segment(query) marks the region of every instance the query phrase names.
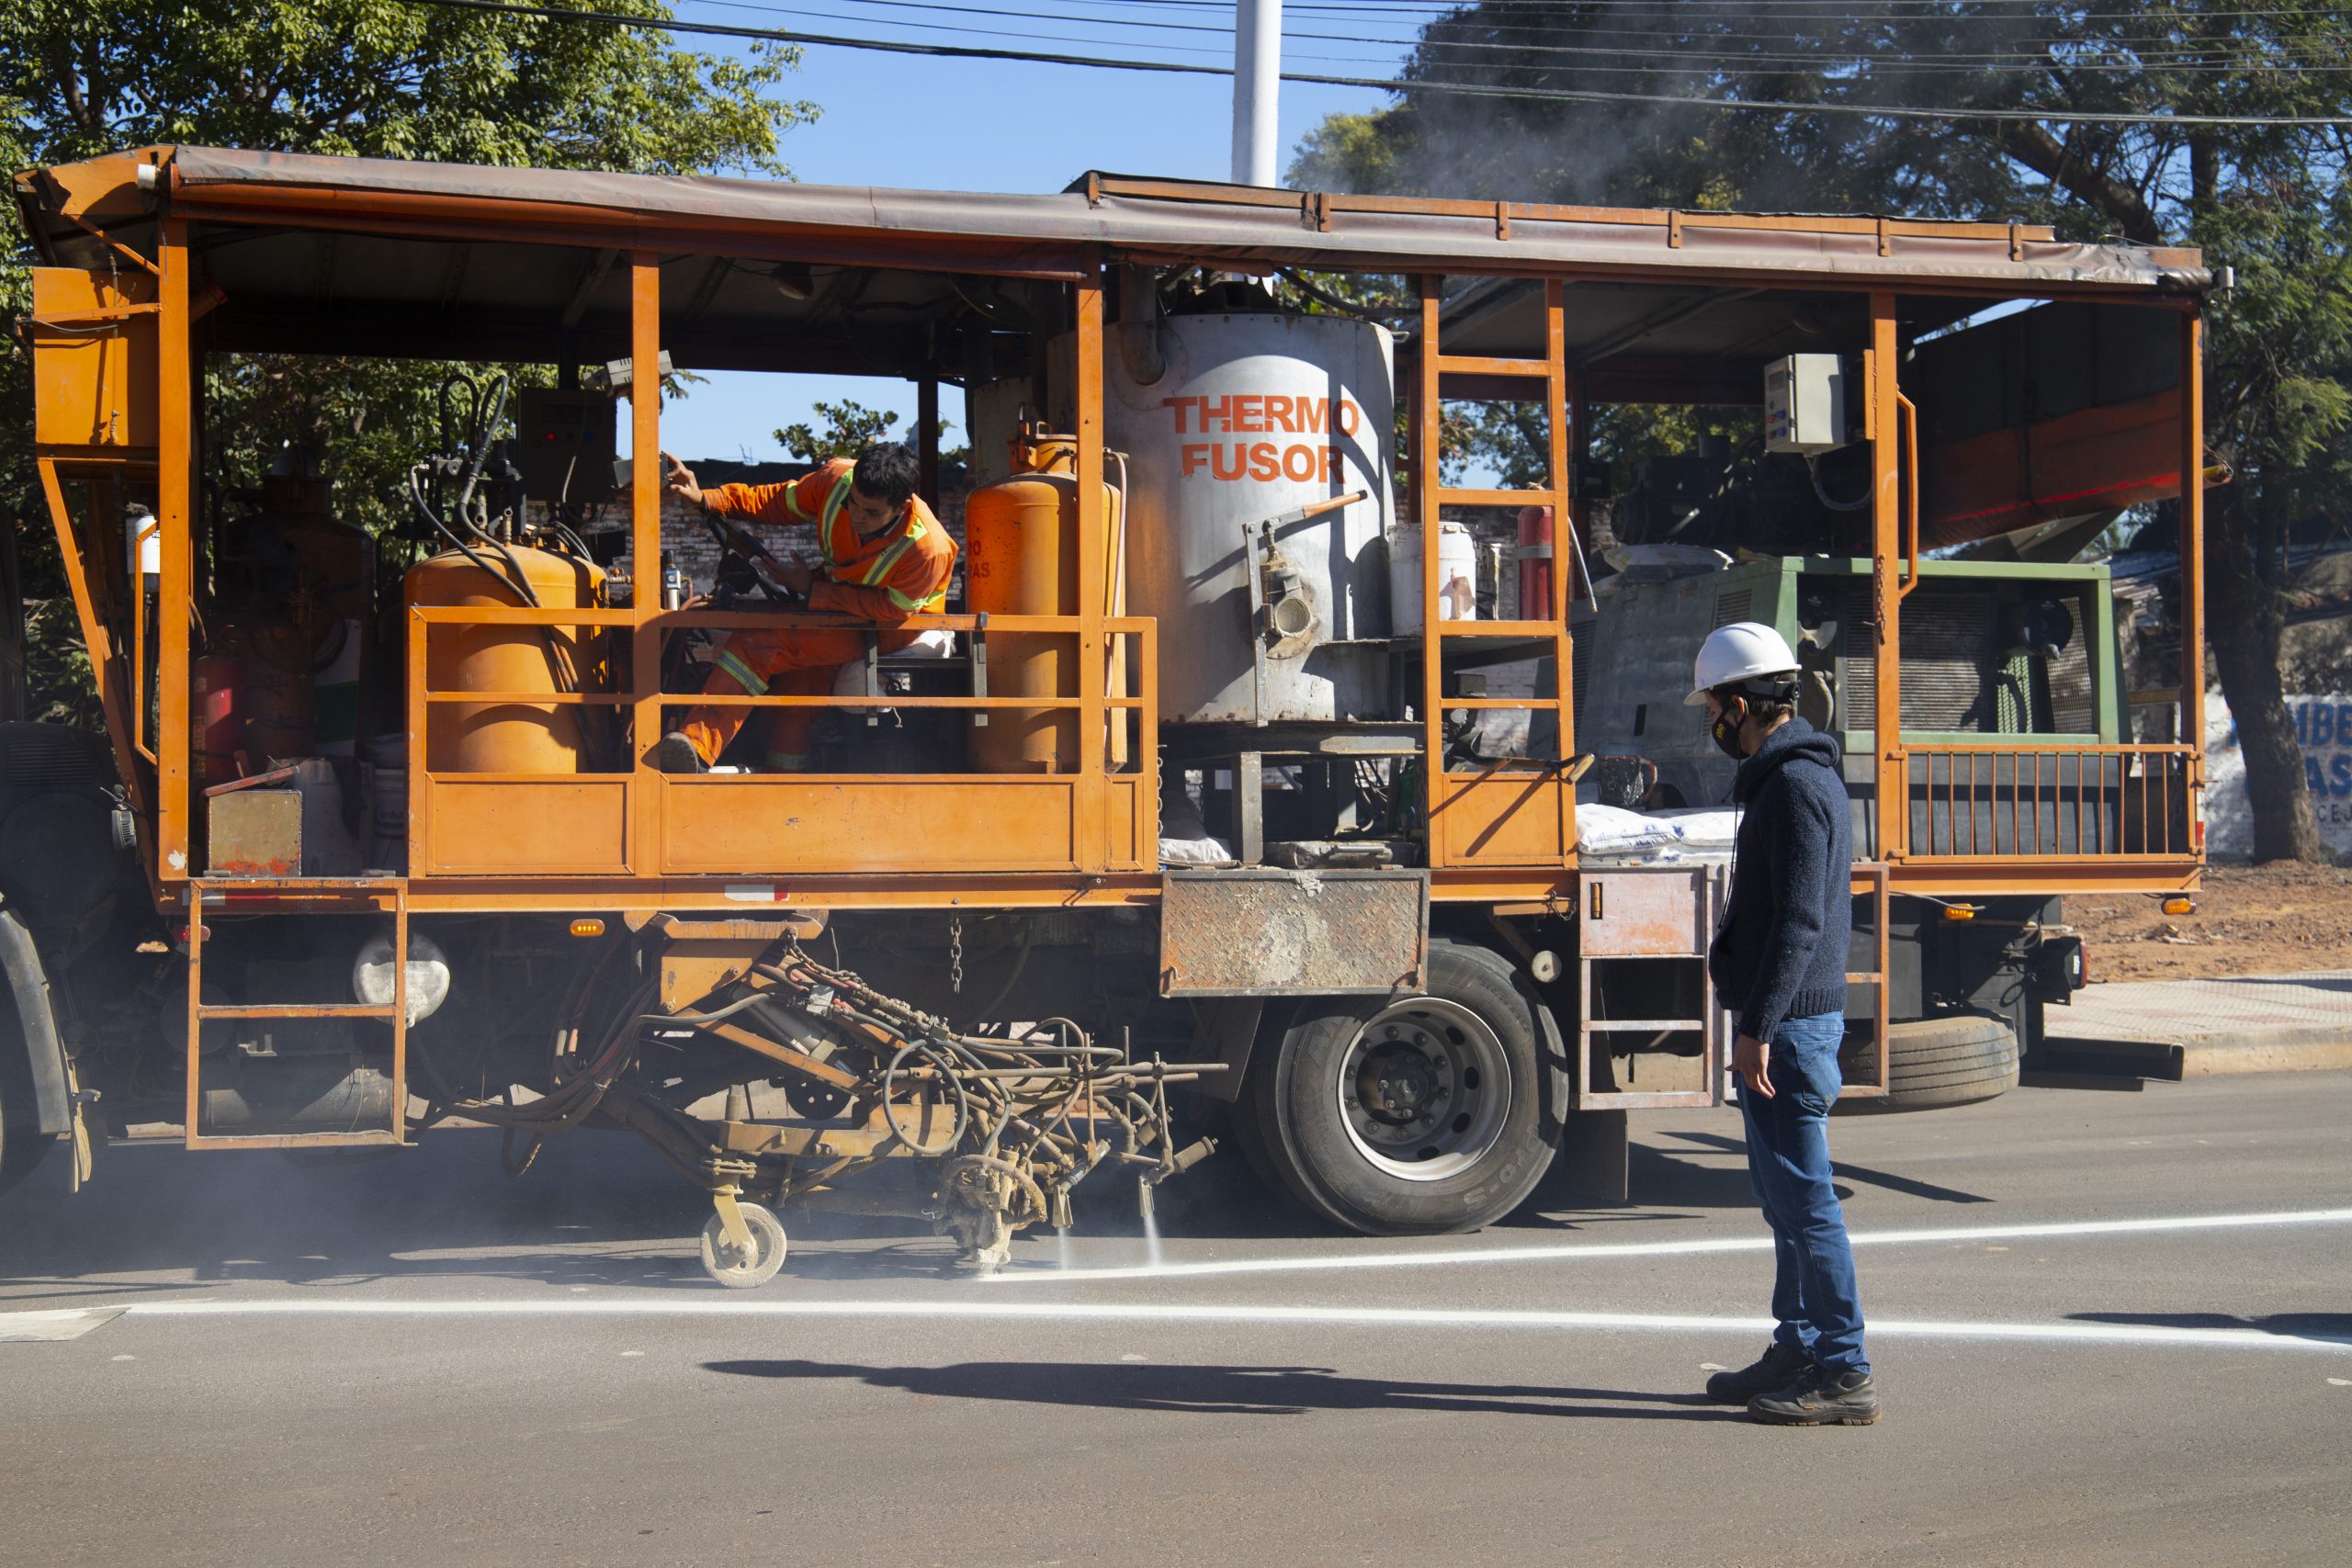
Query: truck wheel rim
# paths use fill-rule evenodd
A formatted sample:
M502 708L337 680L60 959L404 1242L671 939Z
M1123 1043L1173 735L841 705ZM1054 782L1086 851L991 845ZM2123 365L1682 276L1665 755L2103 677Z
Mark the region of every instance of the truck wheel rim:
M1436 1181L1462 1173L1488 1154L1498 1139L1510 1105L1510 1075L1503 1046L1490 1027L1467 1009L1438 998L1413 998L1385 1010L1359 1031L1341 1059L1336 1089L1341 1121L1355 1149L1385 1175L1409 1181Z

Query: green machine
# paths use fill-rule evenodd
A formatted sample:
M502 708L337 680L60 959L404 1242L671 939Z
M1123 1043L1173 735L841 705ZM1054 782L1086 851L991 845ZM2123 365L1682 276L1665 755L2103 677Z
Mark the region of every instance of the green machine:
M2029 793L2068 801L2070 810L2017 811L2018 763L1988 756L1980 773L1956 787L1949 757L1921 762L1906 803L1914 848L1947 853L2064 855L2114 848L2132 832L2125 776L2099 755L2065 752L2129 738L2112 597L2106 565L1926 560L1902 606L1901 716L1907 747L1978 744L2012 735L2053 749ZM1717 750L1685 701L1696 649L1713 627L1746 620L1774 626L1800 655L1800 715L1840 740L1853 807L1856 855L1871 856L1881 840L1874 773L1876 682L1871 566L1866 558L1775 557L1741 561L1722 570L1641 581L1639 565L1608 580L1574 622L1573 696L1578 749L1618 763L1596 769L1587 797L1648 810L1728 806L1736 763ZM2001 1014L2028 1055L2040 1043L2041 1003L2066 996L2080 967L2079 945L2063 933L2057 899L2027 894L1972 901L1973 919L1958 922L1928 899L1898 897L1890 917L1891 1012L1898 1021L1962 1011ZM1857 992L1855 1016L1867 1012L1868 994Z

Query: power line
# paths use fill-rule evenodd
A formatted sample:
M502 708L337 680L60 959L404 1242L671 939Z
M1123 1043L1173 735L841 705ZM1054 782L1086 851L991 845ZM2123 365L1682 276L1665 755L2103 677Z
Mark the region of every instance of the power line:
M1781 53L1715 49L1677 49L1676 63L1728 62L1731 66L1711 73L1768 75L1786 73L1753 68L1784 64L1820 70L1856 65L1881 71L2014 73L2059 67L2076 72L2224 71L2246 69L2352 70L2352 61L2283 58L2264 52L2244 52L2228 59L2182 59L2118 39L2042 40L2056 47L2132 54L2134 59L2054 59L2046 52L1940 51L1932 57L1887 62L1855 52ZM953 4L939 0L845 0L861 6L1113 28L1141 28L1230 37L1230 26L1128 19ZM1435 50L1512 54L1560 54L1611 58L1645 51L1630 46L1521 44L1422 37L1419 41L1352 35L1285 30L1285 39L1391 47L1420 52ZM1099 42L1111 40L933 23L885 21L883 25L978 36L1051 37L1060 41ZM856 18L800 6L754 4L747 0L701 0L725 8L845 20ZM1580 37L1612 32L1650 39L1683 37L1681 33L1655 29L1514 28L1509 30ZM1136 46L1214 54L1224 51L1146 42ZM1657 67L1588 67L1611 73L1648 73ZM1741 35L1803 42L1798 34ZM2170 40L2146 40L2173 51L2188 47ZM2229 55L2231 51L2218 47L2197 50L2200 55ZM1293 57L1331 61L1364 58L1310 55Z
M1670 6L1660 0L1580 0L1585 6L1636 8L1648 11L1712 9L1735 13L1843 20L1857 19L1852 8L1798 11L1782 8L1802 4L1818 4L1818 0L1676 0ZM1285 0L1285 11L1316 12L1450 15L1472 6L1464 0ZM2334 6L2270 6L2236 9L2197 10L2199 17L2352 17L2352 8ZM1092 4L1130 6L1159 9L1181 8L1230 10L1233 0L1089 0ZM1953 17L1947 8L1951 0L1877 0L1880 5L1917 5L1934 8L1919 16L1891 15L1874 19L1902 21L1969 19ZM1563 0L1483 0L1485 9L1560 5ZM2138 19L2149 15L2145 10L2078 13L2082 19ZM1973 0L1976 4L2039 6L2049 0Z
M970 37L1040 38L1054 41L1099 44L1125 41L1120 39L1038 33L1034 29L1010 30L959 24L887 19L878 24L901 28L951 33ZM862 21L863 17L801 6L752 4L746 0L701 0L705 4L771 15L803 16L839 21ZM969 11L1010 20L1019 18L1023 13L954 6L931 6L908 4L910 8L928 10ZM1224 55L1229 53L1229 47L1214 49L1197 45L1154 42L1150 48L1198 54ZM1091 18L1065 17L1036 17L1089 26ZM1114 28L1128 25L1106 20L1093 25Z
M1294 83L1353 87L1400 95L1429 93L1517 100L1644 104L1754 112L1843 114L1932 121L2023 121L2092 124L2230 126L2271 128L2352 126L2352 116L2228 116L2083 111L2052 113L2024 109L1918 107L1756 99L1736 99L1559 88L1516 88L1421 79L1395 80L1284 72L1281 80ZM934 57L985 59L1130 71L1229 76L1228 67L1161 61L1119 60L972 46L906 42L749 28L490 0L404 0L413 5L635 28Z
M1230 23L1182 22L949 4L940 0L844 0L859 6L981 15L1000 18L1021 18L1231 35ZM1695 28L1615 28L1585 24L1543 25L1488 23L1487 29L1546 36L1682 39L1702 31ZM2013 45L2147 46L2171 48L2219 48L2225 40L2196 41L2176 37L2139 37L2119 34L2094 38L2022 37L2006 40ZM1408 25L1423 29L1422 39L1409 39L1310 32L1285 28L1285 37L1322 41L1342 41L1408 46L1427 42L1426 30L1439 21L1476 21L1445 7L1426 19L1407 17ZM1070 3L1098 6L1125 3L1156 10L1192 6L1231 16L1231 0L1067 0ZM1849 13L1813 13L1823 18L1871 24L1917 22L1958 25L1973 19L1944 16L1905 17L1857 17ZM1708 39L1797 43L1807 36L1797 32L1725 32L1708 28L1702 33ZM1285 18L1318 7L1286 5ZM2145 13L2112 13L2119 19L2147 19ZM2276 11L2243 13L2274 17ZM2207 11L2203 16L2238 15Z
M1782 10L1760 6L1754 0L1681 0L1670 6L1655 0L1583 0L1583 5L1624 5L1650 14L1700 12L1703 21L1740 18L1862 22L1899 25L1962 25L2000 21L1995 15L1955 15L1946 8L1949 0L1916 0L1939 8L1917 14L1857 15L1854 9ZM1467 5L1435 3L1348 3L1344 0L1285 0L1285 14L1339 17L1395 15L1416 26L1457 16ZM2335 7L2260 7L2195 12L2197 18L2282 20L2296 17L2342 18L2352 16L2352 9ZM1232 12L1232 0L1086 0L1089 4L1166 10ZM2147 10L2076 12L2072 19L2081 21L2156 21ZM1518 5L1557 6L1560 0L1485 0L1486 8ZM2041 5L2048 0L1974 0L1978 3ZM2043 20L2039 16L2016 16L2019 23ZM1909 3L1913 0L1880 0L1881 4ZM1481 20L1475 13L1465 20Z

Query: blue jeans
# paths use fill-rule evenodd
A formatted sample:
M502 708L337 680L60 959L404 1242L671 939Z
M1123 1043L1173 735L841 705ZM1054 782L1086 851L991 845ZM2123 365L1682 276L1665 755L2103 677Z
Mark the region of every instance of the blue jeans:
M1843 1085L1838 1056L1845 1021L1837 1013L1786 1020L1773 1033L1769 1051L1769 1075L1776 1094L1770 1099L1740 1089L1750 1175L1756 1195L1774 1238L1776 1269L1772 1303L1777 1343L1799 1348L1826 1371L1869 1371L1852 1254L1834 1181L1825 1121Z

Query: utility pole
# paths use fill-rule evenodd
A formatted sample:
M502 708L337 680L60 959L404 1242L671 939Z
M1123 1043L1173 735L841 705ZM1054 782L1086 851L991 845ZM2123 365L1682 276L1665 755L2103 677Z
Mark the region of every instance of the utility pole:
M1231 178L1235 184L1266 186L1276 186L1276 141L1282 36L1282 0L1237 0Z

